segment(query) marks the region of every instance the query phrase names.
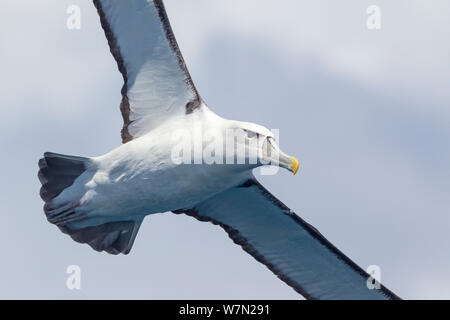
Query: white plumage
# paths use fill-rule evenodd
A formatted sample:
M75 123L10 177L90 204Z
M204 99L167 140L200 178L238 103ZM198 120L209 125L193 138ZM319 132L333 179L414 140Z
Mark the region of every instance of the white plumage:
M190 215L202 221L208 221L222 226L232 239L256 259L263 263L281 279L307 298L326 299L394 299L399 298L383 286L378 290L370 290L367 285L368 275L322 236L319 232L296 215L258 183L251 173L253 169L268 162L297 173L298 161L279 150L270 131L260 125L224 119L218 116L207 107L196 90L175 40L162 1L140 0L94 0L112 53L124 78L123 97L120 109L124 119L122 134L124 144L107 154L96 158L86 158L47 153L39 162L39 177L42 183L41 196L45 202L44 210L49 221L71 236L75 241L88 244L97 251L105 251L112 254L129 253L144 217L151 214L170 211ZM180 147L180 140L187 139L189 146L189 162L174 161L174 150ZM222 137L213 149L214 163L204 158L212 137ZM232 151L238 153L233 164L228 165L228 144L233 145ZM217 154L222 146L227 152ZM234 137L227 134L230 130L236 133ZM238 147L243 147L244 153L238 152ZM255 163L251 155L258 156Z

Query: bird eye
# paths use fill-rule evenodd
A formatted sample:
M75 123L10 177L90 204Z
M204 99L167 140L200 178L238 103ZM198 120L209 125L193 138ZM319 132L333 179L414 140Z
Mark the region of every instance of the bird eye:
M255 132L248 130L244 130L244 132L246 132L248 138L251 139L256 138L254 137L259 137L259 134Z

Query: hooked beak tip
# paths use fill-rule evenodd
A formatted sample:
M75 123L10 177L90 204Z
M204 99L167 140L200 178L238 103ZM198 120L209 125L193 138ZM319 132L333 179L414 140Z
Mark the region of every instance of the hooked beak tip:
M299 162L294 156L292 159L292 171L294 175L296 174L299 168Z

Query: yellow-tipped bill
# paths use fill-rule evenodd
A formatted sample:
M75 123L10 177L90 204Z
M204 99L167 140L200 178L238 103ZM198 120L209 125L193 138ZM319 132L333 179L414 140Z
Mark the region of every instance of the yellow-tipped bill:
M273 139L269 137L264 143L262 152L264 160L269 164L281 167L293 172L294 176L298 172L299 168L299 162L296 157L289 156L284 153L280 150L278 146Z
M299 168L299 161L294 157L292 157L292 171L294 175L296 174Z

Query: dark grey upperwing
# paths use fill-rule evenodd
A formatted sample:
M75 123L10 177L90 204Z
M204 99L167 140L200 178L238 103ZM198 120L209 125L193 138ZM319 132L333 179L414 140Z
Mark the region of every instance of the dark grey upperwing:
M239 245L258 261L266 265L273 273L307 299L355 299L359 300L374 299L400 299L383 285L380 290L374 289L370 290L367 285L370 276L334 246L313 227L299 217L270 193L253 178L241 186L233 188L219 194L189 210L180 210L174 213L184 213L196 218L201 221L207 221L221 226L235 243Z
M189 74L171 28L163 2L159 0L94 0L104 30L110 47L111 52L117 62L125 82L122 91L123 98L120 107L124 121L122 132L122 139L125 143L136 137L142 136L167 118L178 114L189 113L200 106L200 98Z

